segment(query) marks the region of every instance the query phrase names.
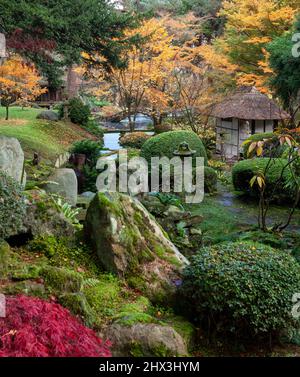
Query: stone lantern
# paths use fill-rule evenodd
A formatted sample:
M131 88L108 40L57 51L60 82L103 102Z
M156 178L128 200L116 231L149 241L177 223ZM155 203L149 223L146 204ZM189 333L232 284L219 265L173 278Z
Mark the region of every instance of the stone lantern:
M196 152L195 150L191 150L188 143L184 141L179 145L178 150L174 151L173 154L174 156L178 156L181 157L184 161L184 157L190 157L194 156Z

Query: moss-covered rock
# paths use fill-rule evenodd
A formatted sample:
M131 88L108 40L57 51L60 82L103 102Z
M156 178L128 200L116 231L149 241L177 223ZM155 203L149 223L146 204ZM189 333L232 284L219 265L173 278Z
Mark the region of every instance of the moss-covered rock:
M80 292L83 281L83 277L78 273L74 271L63 268L59 268L50 266L46 266L41 270L40 275L44 278L47 288L48 287L59 293L66 292Z
M98 323L98 317L94 310L90 306L83 292L77 292L75 293L67 293L60 296L59 299L60 304L67 308L75 315L79 315L82 319L85 324L90 327L95 327Z
M1 293L3 293L9 295L25 294L25 295L48 299L48 294L45 288L44 284L29 280L24 280L26 281L21 281L15 282L8 284L1 288Z
M72 237L75 232L74 227L56 207L53 201L45 192L37 190L32 190L30 191L26 191L26 195L28 199L29 203L27 207L26 215L23 217L22 233L28 233L35 237L48 235L52 235L58 237Z
M140 323L129 326L125 326L115 323L107 329L107 334L113 346L112 347L113 356L138 357L165 357L188 356L188 351L185 342L179 333L169 326L165 326L151 323Z
M88 210L85 227L85 234L91 242L99 257L99 261L107 271L128 279L132 281L132 277L138 276L142 279L141 284L138 288L148 297L152 299L158 299L157 293L160 292L159 300L171 299L176 287L176 283L180 278L181 267L189 263L166 237L162 229L140 202L129 196L117 193L99 193L92 202Z

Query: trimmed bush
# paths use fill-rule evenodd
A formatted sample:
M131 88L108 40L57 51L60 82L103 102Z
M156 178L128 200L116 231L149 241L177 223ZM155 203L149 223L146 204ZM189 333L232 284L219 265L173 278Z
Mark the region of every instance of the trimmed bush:
M204 157L205 165L207 165L207 156L205 148L200 138L194 133L190 131L169 131L171 132L166 132L150 138L150 139L143 144L141 151L141 157L144 157L151 164L151 157L161 157L165 156L171 159L174 157L173 152L178 149L180 144L183 142L187 142L191 150L196 150L194 157Z
M235 190L243 192L255 197L259 197L259 191L257 185L250 187L250 181L254 175L255 175L259 172L264 172L270 160L269 158L255 158L241 161L234 165L232 172L233 183ZM270 164L266 176L266 194L272 197L273 202L279 202L293 199L293 193L285 187L291 175L290 167L286 168L281 179L281 174L284 166L287 164L287 160L283 159L273 159ZM274 193L274 187L279 179L279 182Z
M201 249L193 258L190 265L184 271L183 283L180 289L184 307L189 307L189 312L197 322L203 325L209 323L213 324L214 328L227 333L233 332L236 336L277 335L284 330L292 330L297 324L291 314L293 295L300 290L300 267L288 253L274 249L268 246L250 242L229 242Z
M22 227L24 217L26 213L26 206L25 199L22 192L22 186L18 183L12 178L8 176L4 173L0 171L0 238L7 238L18 233Z
M68 104L69 106L68 111L69 117L72 122L76 124L83 125L87 125L91 116L91 114L89 106L84 104L79 98L73 98L71 99L70 99Z
M142 146L151 136L147 134L144 132L130 132L132 133L127 133L124 135L120 137L119 142L120 140L120 145L126 147L138 149L141 149Z
M97 160L100 156L100 151L104 144L100 141L94 141L89 139L85 139L74 143L71 148L70 151L71 154L84 154L90 162L92 165L96 165Z
M36 298L21 296L16 297L6 297L6 318L0 318L0 357L106 357L111 356L109 345L101 340L94 331L84 326L64 308L58 304L52 303Z
M204 168L204 184L205 192L208 193L212 193L216 192L217 188L217 181L218 179L216 171L213 168L206 166Z
M275 133L269 132L265 132L267 133L260 133L251 135L248 139L252 142L255 142L262 141L265 139L269 139L269 141L264 145L262 158L263 157L268 157L270 156L280 158L278 157L282 157L283 152L285 151L287 147L285 146L281 146L278 140L278 138ZM251 143L248 143L243 146L243 154L244 158L249 158L248 155L248 150Z

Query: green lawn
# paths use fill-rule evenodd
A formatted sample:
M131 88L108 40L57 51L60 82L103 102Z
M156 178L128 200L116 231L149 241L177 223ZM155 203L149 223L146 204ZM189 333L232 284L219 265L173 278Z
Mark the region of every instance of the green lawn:
M14 107L10 107L10 113L9 120L5 121L5 108L0 107L0 135L17 138L20 142L27 158L32 158L34 152L38 152L43 158L50 160L55 160L57 156L67 150L74 141L90 137L90 135L80 128L80 127L70 123L60 122L52 122L35 119L41 110L37 109Z
M240 232L244 232L257 227L257 221L258 211L257 202L250 200L245 200L245 198L240 198L232 193L229 188L220 185L218 189L218 194L214 196L206 196L202 203L185 206L194 215L201 215L205 218L200 227L204 236L203 240L205 244L211 244L234 239ZM277 206L274 205L270 207L268 218L270 225L278 222L285 221L289 211L289 207ZM300 228L300 210L297 209L290 226L287 231L299 233Z

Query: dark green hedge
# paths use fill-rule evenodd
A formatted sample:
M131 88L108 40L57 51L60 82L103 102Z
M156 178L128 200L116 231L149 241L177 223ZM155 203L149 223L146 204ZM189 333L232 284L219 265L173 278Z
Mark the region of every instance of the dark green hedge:
M144 143L141 150L141 157L144 157L150 164L151 160L151 157L161 157L165 156L171 159L174 157L173 152L178 149L179 145L183 142L188 142L190 149L197 151L194 157L204 157L205 161L205 165L207 165L207 156L205 148L201 140L194 132L181 130L183 131L171 131L163 133L153 137Z
M298 325L291 315L293 295L300 290L300 268L296 261L288 253L274 249L269 246L251 242L229 242L201 249L191 260L191 265L186 268L184 272L183 283L180 289L180 296L183 306L195 321L208 329L210 324L210 331L232 332L236 337L262 335L278 335L280 331L290 329Z
M258 198L259 192L257 185L250 187L250 181L254 175L261 171L264 172L270 159L268 158L253 158L255 159L244 160L235 164L232 170L232 179L235 190L243 192ZM293 196L293 192L292 192L286 188L286 184L291 174L290 166L286 169L285 169L281 179L280 178L282 173L283 167L287 164L287 160L283 159L272 159L266 175L266 192L269 196L274 194L273 201L279 202L287 200L291 200ZM279 179L279 182L274 193L274 187Z

